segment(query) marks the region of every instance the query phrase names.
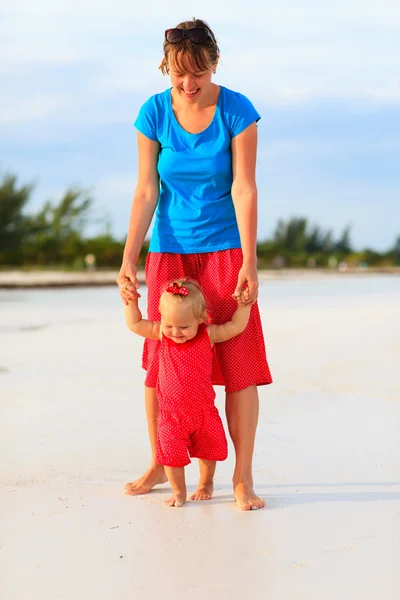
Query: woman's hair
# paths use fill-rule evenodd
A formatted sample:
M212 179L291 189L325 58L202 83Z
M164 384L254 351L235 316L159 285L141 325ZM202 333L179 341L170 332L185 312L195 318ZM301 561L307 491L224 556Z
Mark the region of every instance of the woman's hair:
M179 43L171 44L165 39L163 44L164 56L159 68L164 75L169 73L171 68L178 72L184 72L183 60L186 56L193 72L203 72L208 70L217 63L219 55L219 48L214 34L206 22L200 19L193 18L191 21L185 21L177 25L176 28L186 30L196 28L204 28L209 32L209 36L205 42L201 43L193 43L185 36Z
M195 318L200 320L205 323L208 323L209 319L208 320L206 301L201 288L197 281L185 278L172 281L164 285L160 300L160 313L162 305L165 301L191 306ZM186 288L188 294L186 295L169 291L167 290L171 288L175 290L179 289L181 290Z

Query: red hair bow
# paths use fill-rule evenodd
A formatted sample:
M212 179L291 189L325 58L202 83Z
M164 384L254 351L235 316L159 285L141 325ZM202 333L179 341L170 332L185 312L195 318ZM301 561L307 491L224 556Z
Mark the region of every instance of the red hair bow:
M170 293L175 294L186 296L188 295L188 289L184 286L177 282L174 282L166 288L166 291Z

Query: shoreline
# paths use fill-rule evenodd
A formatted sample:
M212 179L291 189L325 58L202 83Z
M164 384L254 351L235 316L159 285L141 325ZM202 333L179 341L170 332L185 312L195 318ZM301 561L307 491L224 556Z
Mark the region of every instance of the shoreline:
M0 289L34 289L76 287L112 286L116 284L117 270L107 270L71 272L67 271L33 271L11 270L9 271L0 271ZM364 276L381 274L385 275L400 275L400 267L386 268L349 268L344 271L329 269L308 268L300 269L295 268L289 269L259 269L259 280L306 279L345 277L351 275ZM145 273L142 269L138 274L139 283L145 284Z

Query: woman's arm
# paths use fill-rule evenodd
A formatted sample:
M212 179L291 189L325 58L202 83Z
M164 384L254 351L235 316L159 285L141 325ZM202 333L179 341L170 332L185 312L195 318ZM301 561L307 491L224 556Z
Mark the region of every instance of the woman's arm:
M157 169L157 164L159 152L159 143L149 139L138 131L138 179L133 199L127 237L124 250L122 265L117 280L120 289L120 293L125 305L137 294L136 290L140 285L136 278L137 270L136 265L144 240L149 228L159 198L159 179ZM132 282L127 285L126 280Z
M244 283L248 283L249 295L247 302L252 303L257 299L258 289L257 262L257 207L258 197L256 181L257 130L255 121L242 132L232 139L232 152L233 182L231 191L239 230L243 255L243 265L239 273L237 286L233 295L239 297Z

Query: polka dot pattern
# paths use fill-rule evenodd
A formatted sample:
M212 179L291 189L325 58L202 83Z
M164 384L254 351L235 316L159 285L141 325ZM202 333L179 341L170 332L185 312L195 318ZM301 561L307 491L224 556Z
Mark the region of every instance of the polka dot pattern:
M173 467L181 467L190 463L189 456L212 461L221 461L227 459L227 442L221 419L214 404L215 394L211 381L213 352L205 325L200 325L196 337L182 344L177 344L163 335L159 351L159 368L157 386L157 392L159 403L157 457L158 464Z
M161 289L168 281L184 277L193 278L199 282L206 297L209 317L212 323L221 324L231 319L237 305L231 296L236 288L238 273L242 265L242 252L239 248L216 252L195 254L148 253L146 264L146 280L148 288L148 319L155 321L161 320L158 308ZM272 379L267 361L260 317L257 302L252 307L249 323L243 333L225 342L217 344L213 359L212 380L213 385L224 385L226 392L238 391L253 385L263 385L272 383ZM145 339L142 364L147 371L145 386L156 387L159 363L158 357L160 345L159 341Z

